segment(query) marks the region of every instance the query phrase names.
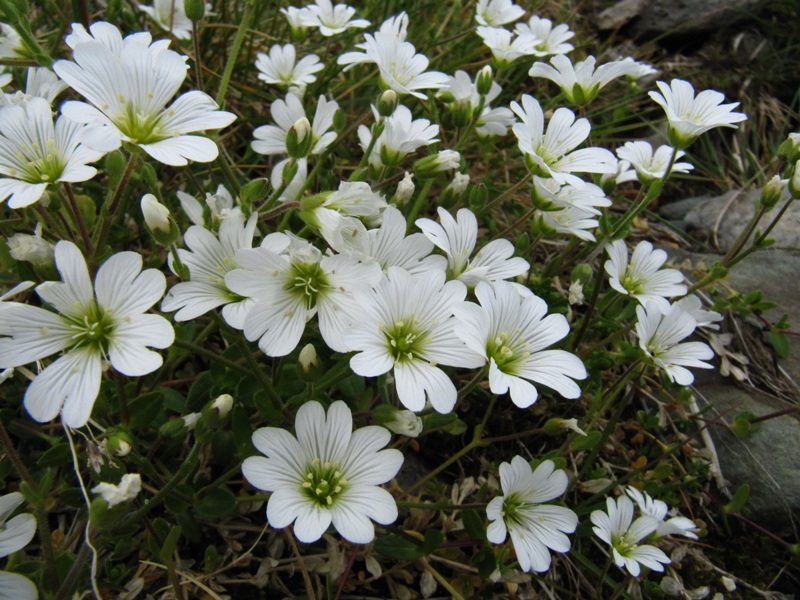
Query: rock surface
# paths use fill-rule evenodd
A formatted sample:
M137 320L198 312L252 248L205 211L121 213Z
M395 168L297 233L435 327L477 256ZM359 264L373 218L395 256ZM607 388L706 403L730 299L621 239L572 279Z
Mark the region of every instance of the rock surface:
M639 13L638 17L631 25L632 33L636 36L656 36L666 34L686 36L709 31L752 17L753 14L763 3L758 0L649 0Z

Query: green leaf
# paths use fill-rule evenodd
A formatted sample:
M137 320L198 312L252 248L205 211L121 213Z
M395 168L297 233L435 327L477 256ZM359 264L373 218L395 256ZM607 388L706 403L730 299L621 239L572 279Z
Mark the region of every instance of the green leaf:
M231 515L236 511L236 497L230 490L224 487L220 487L212 490L194 503L198 514L202 517L210 519L217 519Z
M749 498L750 490L749 484L745 483L738 488L730 502L723 507L723 512L727 514L740 512L743 509Z
M423 551L425 555L431 554L433 552L444 542L445 536L442 532L436 529L428 529L425 531L424 538Z
M181 527L178 525L172 527L164 542L159 555L162 561L166 563L171 562L181 535Z
M466 432L468 428L467 424L457 417L455 420L444 428L444 430L451 435L460 435Z
M141 395L129 402L130 426L133 429L138 429L150 426L162 408L163 404L163 393L159 390Z
M71 462L72 459L69 445L65 444L57 444L42 453L36 463L38 467L58 467L63 466Z
M770 332L770 342L779 358L787 358L789 354L790 350L788 339L786 335L778 331L774 329Z
M462 510L462 520L466 531L470 538L476 540L486 540L486 526L484 520L476 510L472 509Z
M751 420L757 416L754 413L746 411L738 414L734 417L733 423L731 426L735 434L741 439L743 439L749 436L752 430Z
M413 560L422 557L424 553L421 545L405 538L394 535L390 535L376 540L374 547L379 553L388 558L395 560Z
M486 581L497 568L497 560L495 556L493 548L489 545L486 545L470 559L470 564L478 569L479 576Z

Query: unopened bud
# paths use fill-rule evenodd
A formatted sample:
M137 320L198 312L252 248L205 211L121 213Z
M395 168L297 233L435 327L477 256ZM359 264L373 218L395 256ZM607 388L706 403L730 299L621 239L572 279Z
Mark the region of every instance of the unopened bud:
M415 185L411 173L405 172L403 179L398 184L395 195L393 199L396 204L404 204L410 200L415 190Z
M480 71L476 79L476 89L479 95L485 96L490 92L494 81L492 69L490 65L486 65Z
M800 198L800 159L795 164L791 178L789 181L789 188L794 199Z
M445 188L442 192L439 199L439 204L444 207L447 208L451 206L460 200L470 181L469 175L465 173L455 173L452 181Z
M800 159L800 132L795 133L790 133L785 141L780 144L777 153L779 157L784 159L789 163L793 163Z
M461 156L457 151L449 150L443 150L434 155L425 157L415 162L412 169L419 178L431 177L443 171L457 169L460 164Z
M228 394L222 394L213 401L211 405L211 409L218 412L220 417L224 417L232 410L233 404L233 397Z
M760 205L768 210L774 207L781 199L788 187L789 181L781 179L778 175L776 175L764 185L759 200Z
M304 346L300 352L298 359L298 363L303 371L308 372L319 366L319 359L315 348L313 344L309 343Z
M585 436L587 435L583 430L578 427L576 418L569 419L555 418L550 418L545 424L543 430L550 435L559 435L569 430L571 430L581 435Z
M384 118L391 116L398 106L398 97L396 92L390 89L383 92L379 98L377 106L379 115Z
M202 20L205 15L205 0L184 0L184 6L185 14L191 21L196 22Z
M310 122L305 116L296 121L286 134L286 145L289 156L296 159L306 157L311 152L313 141L312 128Z
M49 266L54 264L54 247L40 236L20 233L14 235L7 240L10 254L17 261L29 262L35 266Z
M340 109L336 109L334 113L332 121L333 123L333 128L337 135L339 135L346 129L347 125L347 117L345 113Z
M153 194L146 194L142 197L141 204L141 208L145 222L152 231L156 231L169 232L171 228L170 221L170 214L169 209L160 203Z
M123 432L119 432L109 436L106 440L106 447L108 451L118 457L123 457L128 455L132 449L132 441L129 435Z
M485 208L488 198L488 190L484 184L482 183L471 187L469 194L469 205L473 212L480 212Z
M380 404L373 409L373 422L384 427L397 434L417 438L423 429L423 423L421 418L410 410L400 410L388 404Z
M174 439L179 439L185 437L188 431L188 429L183 418L176 418L168 421L161 425L159 429L159 435L165 438Z
M571 281L577 281L584 285L589 282L592 276L592 267L588 264L582 263L574 267L571 273Z

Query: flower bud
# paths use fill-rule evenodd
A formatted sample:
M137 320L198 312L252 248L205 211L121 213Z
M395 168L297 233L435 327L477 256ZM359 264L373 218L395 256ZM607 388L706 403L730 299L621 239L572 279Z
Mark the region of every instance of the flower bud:
M415 162L413 168L416 175L420 178L432 177L443 171L457 169L460 164L461 156L457 151L449 150L441 150L438 154L425 157Z
M410 410L400 410L388 404L379 404L373 411L373 422L378 425L385 427L394 433L416 438L423 431L423 423L421 418Z
M347 117L345 113L340 109L336 109L333 116L333 128L337 135L339 135L346 129L347 125Z
M214 400L211 404L211 409L216 410L221 418L225 417L232 410L233 404L233 397L228 394L222 394Z
M791 178L789 181L789 188L794 199L800 198L800 159L795 164Z
M475 212L480 212L485 208L488 198L488 190L483 182L471 187L469 194L469 207Z
M132 499L136 497L141 490L141 476L137 473L123 475L118 485L103 482L91 489L92 493L101 495L109 508Z
M304 346L299 355L298 362L303 371L307 373L319 366L319 359L313 344L309 343Z
M186 15L191 21L196 22L204 19L206 6L205 0L184 0L184 10Z
M586 436L587 434L577 426L577 420L574 418L570 419L552 418L545 423L544 428L545 433L552 435L559 435L569 430L571 430L581 435Z
M167 233L171 230L170 215L169 209L160 203L153 194L146 194L142 197L141 204L141 208L145 222L149 229L154 232L159 231Z
M123 457L128 455L132 449L132 441L129 435L124 432L118 432L106 438L106 447L109 453L113 453L116 457Z
M589 282L592 276L592 267L588 264L582 263L574 267L571 273L571 281L577 281L584 285Z
M186 436L188 429L183 418L175 418L166 422L159 427L159 435L165 438L172 439L180 439Z
M758 202L763 207L768 210L772 209L781 199L788 187L789 181L781 179L778 175L776 175L764 185Z
M455 203L460 199L470 182L470 178L468 174L464 173L455 173L452 181L445 188L442 192L439 199L439 204L447 208Z
M296 159L308 156L312 149L313 139L312 128L310 122L305 116L296 121L286 134L286 142L287 152L289 156Z
M492 69L490 65L486 65L480 71L476 79L476 89L479 95L483 96L487 95L491 91L492 85L494 82Z
M391 116L394 112L398 105L398 97L396 92L390 89L383 92L378 100L377 106L379 115L384 118Z
M393 200L396 204L401 205L409 201L415 190L415 185L411 173L405 172L404 178L398 183L397 189Z
M20 233L14 235L7 240L10 254L16 261L29 262L35 266L45 267L54 265L54 247L39 235L32 235Z
M780 144L777 153L779 157L784 159L789 163L793 163L800 159L800 132L790 133L785 141Z

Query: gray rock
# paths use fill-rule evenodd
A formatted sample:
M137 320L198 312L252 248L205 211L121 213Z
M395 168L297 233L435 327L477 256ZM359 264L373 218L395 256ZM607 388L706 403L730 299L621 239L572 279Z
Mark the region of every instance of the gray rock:
M648 0L622 0L614 5L600 12L595 19L595 23L600 30L609 30L618 28L626 24L632 19L640 15L648 4Z
M718 197L710 197L706 196L686 199L666 205L660 210L660 214L666 218L675 222L697 236L707 240L712 248L724 252L731 247L755 213L757 201L761 194L761 189L744 192L732 190ZM770 233L768 237L775 240L774 249L800 250L800 203L793 202L774 229ZM765 229L784 204L788 197L788 191L774 208L763 217L757 230Z
M667 34L690 35L711 31L720 27L751 18L754 12L764 4L758 0L650 0L632 25L632 33L637 36L653 36Z

